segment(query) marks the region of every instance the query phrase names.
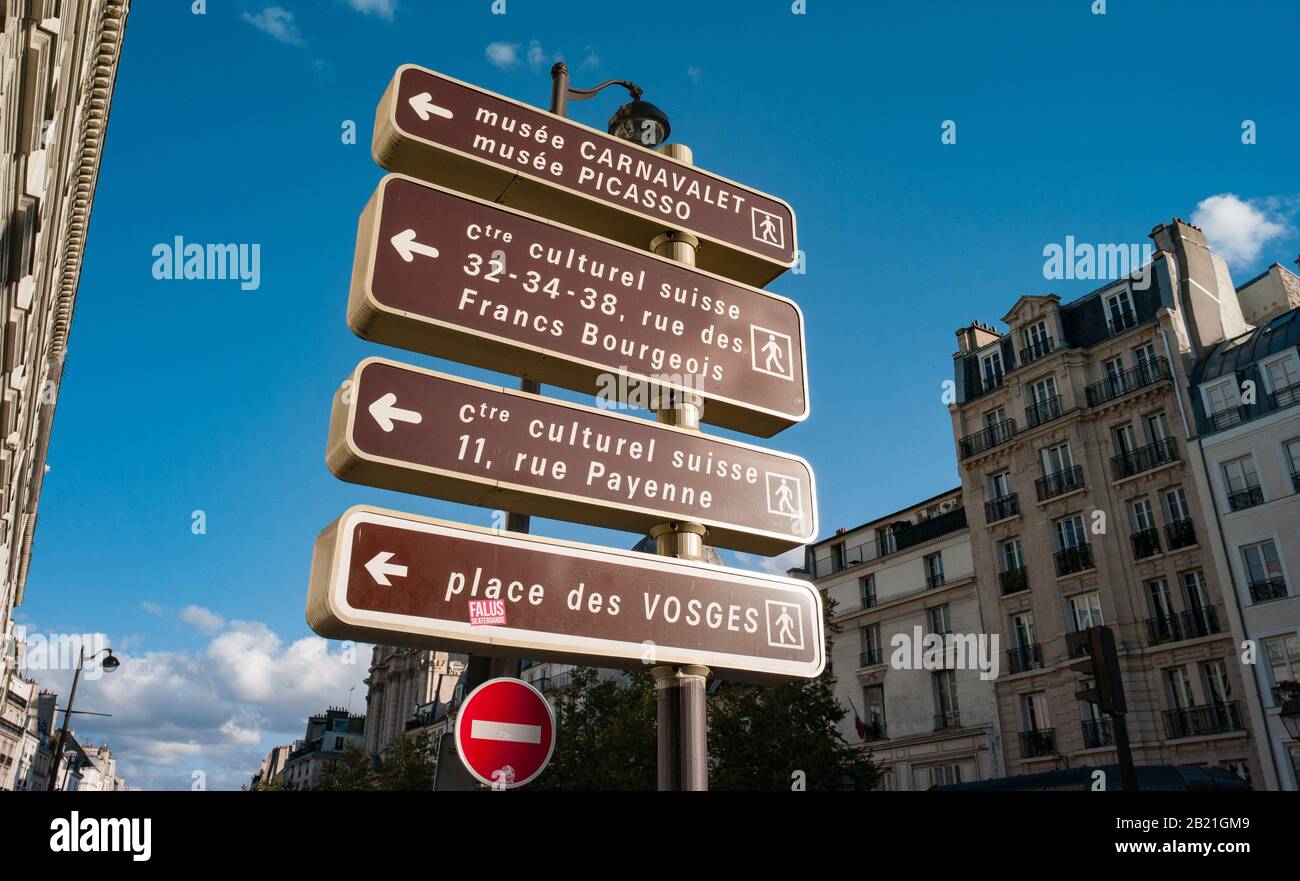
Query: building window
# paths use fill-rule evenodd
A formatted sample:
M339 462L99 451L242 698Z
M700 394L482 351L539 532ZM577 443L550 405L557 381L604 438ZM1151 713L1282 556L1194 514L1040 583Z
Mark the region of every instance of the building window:
M933 589L944 585L944 572L941 552L924 557L924 564L926 576L926 583L927 589Z
M1001 499L1011 494L1011 476L1009 471L1005 471L989 476L989 499ZM1300 441L1297 441L1297 445L1300 446Z
M1067 617L1071 632L1080 632L1091 627L1104 625L1100 600L1098 591L1071 597L1067 602Z
M1279 407L1288 406L1300 399L1300 363L1293 351L1288 351L1261 362L1262 373L1266 385L1266 389Z
M1002 385L1004 372L1001 350L997 349L980 357L981 372L983 384L983 390L987 392Z
M1207 414L1215 430L1222 430L1238 423L1242 420L1240 409L1240 395L1235 375L1202 386L1202 395Z
M1262 504L1264 499L1253 456L1248 455L1222 463L1221 468L1224 482L1227 489L1227 504L1230 511L1236 511Z
M1020 539L1016 537L1000 543L998 547L998 555L1000 566L999 578L1002 594L1006 595L1019 592L1028 589L1027 578L1027 572L1024 564L1023 551Z
M874 574L871 574L864 577L859 580L860 595L861 608L865 609L873 607L877 604L876 589Z
M1033 692L1021 696L1021 708L1024 726L1021 733L1021 753L1023 758L1032 758L1055 755L1056 751L1055 733L1051 723L1046 697L1043 692Z
M962 781L961 764L947 764L943 765L932 766L924 770L928 771L930 786L960 784Z
M1300 636L1290 634L1261 640L1263 654L1268 666L1269 684L1274 706L1280 706L1284 699L1283 691L1300 686Z
M955 673L951 670L943 670L932 673L935 713L935 730L960 727L959 710L957 700Z
M1039 321L1023 330L1023 338L1025 346L1021 353L1021 363L1029 363L1045 356L1053 350L1053 341L1045 321Z
M1293 491L1300 494L1300 438L1295 438L1284 443L1285 465L1289 473Z
M865 667L882 663L883 657L879 624L875 623L860 628L860 641L861 645L860 666Z
M334 740L334 751L342 751L344 748L344 738L336 736Z
M1251 597L1254 602L1258 602L1285 597L1288 593L1276 545L1272 539L1241 546L1241 554Z
M945 635L951 632L951 625L948 605L944 604L939 606L931 607L928 611L929 630L932 634Z
M1158 372L1158 361L1153 343L1148 343L1132 349L1133 362L1141 377L1148 383L1154 379Z
M864 687L862 693L864 712L864 724L866 728L866 740L880 739L886 737L886 728L885 705L883 691L883 685L873 685Z
M1126 287L1108 295L1104 299L1105 312L1108 326L1111 334L1117 334L1135 325L1136 319L1129 291Z

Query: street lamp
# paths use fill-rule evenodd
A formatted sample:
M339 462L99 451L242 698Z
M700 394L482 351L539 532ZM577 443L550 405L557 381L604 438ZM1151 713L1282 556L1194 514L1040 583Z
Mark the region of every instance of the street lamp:
M60 760L64 751L69 724L80 676L86 662L85 647L81 646L79 653L79 660L65 710L65 714L47 784L47 791L54 791L58 775ZM91 657L92 661L100 655L106 653L107 655L101 663L101 668L109 672L116 670L120 665L120 661L115 657L111 648L105 648L94 653Z
M567 115L567 104L570 99L577 101L590 99L607 87L617 85L626 88L632 100L620 107L610 119L607 130L610 135L653 149L657 147L667 139L671 130L667 114L652 103L641 100L644 91L632 82L621 80L610 80L590 89L576 89L569 86L569 72L564 62L556 62L551 71L553 82L551 111L561 116Z

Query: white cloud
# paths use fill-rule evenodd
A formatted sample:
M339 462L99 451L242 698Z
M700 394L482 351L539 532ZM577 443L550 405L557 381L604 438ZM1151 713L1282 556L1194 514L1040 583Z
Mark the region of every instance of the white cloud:
M601 60L596 47L590 46L585 47L586 54L580 65L580 69L584 70L595 69L600 66Z
M365 679L370 659L369 646L340 647L314 635L286 643L261 622L233 621L200 652L174 651L116 652L122 666L91 682L84 678L77 697L78 708L113 714L110 718L83 716L73 721L82 742L110 744L129 787L148 789L189 789L195 772L202 772L209 789L235 789L247 782L271 747L303 737L307 716L347 703L352 689L353 712L364 712ZM71 670L32 671L42 686L66 695L71 679Z
M188 605L179 614L180 619L206 634L211 635L221 630L225 623L224 618L208 609L197 605Z
M268 6L258 13L243 12L242 19L277 40L290 45L299 46L305 45L305 39L296 25L294 14L279 6Z
M762 571L776 575L785 575L790 568L802 568L805 561L805 554L804 547L800 546L774 557L766 557L736 552L735 557L741 567L757 571Z
M142 601L139 606L146 612L160 618L164 615L165 610L161 605L148 601Z
M500 69L508 69L516 66L519 62L518 52L519 44L515 44L503 42L493 42L486 47L485 54L489 62Z
M348 5L353 9L364 14L374 14L385 20L392 21L398 0L347 0Z
M698 84L700 81L701 71L699 67L694 65L690 65L687 70L687 75L694 83Z
M527 60L530 67L535 71L539 70L544 66L546 59L545 54L538 40L534 39L530 41L527 53Z
M1266 243L1288 231L1286 225L1281 218L1272 215L1269 205L1243 199L1232 193L1210 196L1198 203L1190 221L1203 230L1214 251L1233 265L1247 266L1255 261Z

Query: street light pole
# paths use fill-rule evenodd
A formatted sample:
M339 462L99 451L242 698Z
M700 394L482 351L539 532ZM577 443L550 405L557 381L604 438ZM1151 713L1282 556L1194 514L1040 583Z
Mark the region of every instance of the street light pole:
M73 711L73 707L81 673L86 660L84 646L79 649L79 658L68 700L65 709L65 714L47 783L47 791L54 791L57 779L61 757L65 747L70 717ZM114 657L111 649L102 649L91 656L93 660L106 651L107 657L102 667L110 672L116 669L119 663Z

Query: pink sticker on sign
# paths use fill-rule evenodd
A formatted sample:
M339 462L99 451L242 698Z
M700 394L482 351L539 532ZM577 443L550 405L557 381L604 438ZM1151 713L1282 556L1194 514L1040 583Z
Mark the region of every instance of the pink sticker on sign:
M495 600L470 600L468 604L470 621L470 625L507 625L506 617L505 604L503 600L497 599Z

